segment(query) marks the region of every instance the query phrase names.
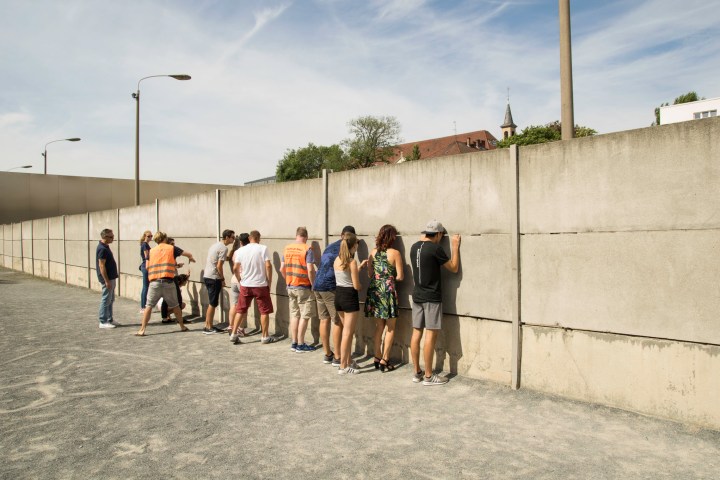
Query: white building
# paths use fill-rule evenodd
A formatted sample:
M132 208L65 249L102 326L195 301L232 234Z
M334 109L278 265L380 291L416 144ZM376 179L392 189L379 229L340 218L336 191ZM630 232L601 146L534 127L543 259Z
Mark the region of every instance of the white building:
M720 97L716 98L702 100L680 104L660 107L660 125L712 117L716 117L720 108Z

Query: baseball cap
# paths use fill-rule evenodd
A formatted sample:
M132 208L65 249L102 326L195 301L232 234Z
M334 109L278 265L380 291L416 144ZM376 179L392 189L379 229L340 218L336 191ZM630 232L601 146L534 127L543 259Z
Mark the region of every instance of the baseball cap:
M341 234L348 232L355 234L356 234L355 228L352 226L348 225L343 228Z
M439 221L435 220L431 220L426 224L425 229L420 233L424 234L447 233L446 229L443 226Z

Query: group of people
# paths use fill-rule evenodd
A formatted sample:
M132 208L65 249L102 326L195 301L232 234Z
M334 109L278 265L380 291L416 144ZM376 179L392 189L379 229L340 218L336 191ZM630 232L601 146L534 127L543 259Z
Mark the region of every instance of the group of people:
M366 259L359 262L355 259L359 243L354 226L343 227L340 239L327 246L317 262L305 227L297 227L295 241L283 248L280 271L287 287L289 307L289 335L292 352L304 353L315 349L304 341L308 323L319 317L321 342L324 350L323 362L337 367L340 375L358 374L360 368L351 358L352 342L360 310L359 293L361 288L360 275L364 269L370 279L364 308L365 317L375 319L373 365L383 372L396 369L390 358L399 311L396 283L404 279L404 265L401 253L393 247L399 231L391 224L381 227L375 240L375 247ZM209 301L203 333L214 334L224 331L212 323L225 282L224 263L229 262L232 275L230 284L231 306L227 331L233 344L238 344L246 334L247 313L254 299L260 314L261 344L274 343L278 338L269 334L269 315L274 312L270 291L273 269L266 245L260 244L261 236L257 230L237 235L231 230L224 230L219 241L210 247L203 275ZM454 235L450 240L451 253L449 257L440 243L447 232L440 222L432 219L423 229L421 238L410 249L411 268L413 273L411 358L414 369L412 381L425 385L441 385L447 383L447 378L434 373L432 367L437 336L442 327L442 295L441 268L456 273L459 267L460 235ZM191 262L195 261L192 254L179 248L165 233L145 231L141 240L141 270L144 274L141 298L142 324L136 335L143 337L154 305L162 298L164 306L173 313L182 332L188 330L183 321L181 288L190 275L177 275L177 257L184 256ZM100 328L114 328L118 325L113 318L112 307L117 270L109 245L114 239L112 230L102 230L96 254L98 278L102 286L100 313ZM424 369L420 368L420 345L424 335L425 341L423 351ZM163 323L172 322L167 313L163 313ZM150 238L158 245L150 249Z

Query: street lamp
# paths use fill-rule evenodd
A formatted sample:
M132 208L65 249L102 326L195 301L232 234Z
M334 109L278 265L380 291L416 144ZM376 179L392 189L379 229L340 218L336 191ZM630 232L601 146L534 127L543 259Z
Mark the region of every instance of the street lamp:
M65 139L61 139L49 142L46 144L44 149L44 153L40 154L44 157L44 173L46 176L47 172L47 146L52 143L63 141L67 141L76 142L81 140L81 138L69 138Z
M140 114L140 82L148 78L163 77L170 77L179 80L190 80L192 76L184 74L176 74L174 75L154 75L141 78L138 82L137 91L131 94L136 101L136 131L135 154L135 205L140 205L139 169L139 136Z
M32 168L32 165L25 165L23 166L19 166L11 168L7 170L5 170L5 172L9 172L16 169L23 169Z

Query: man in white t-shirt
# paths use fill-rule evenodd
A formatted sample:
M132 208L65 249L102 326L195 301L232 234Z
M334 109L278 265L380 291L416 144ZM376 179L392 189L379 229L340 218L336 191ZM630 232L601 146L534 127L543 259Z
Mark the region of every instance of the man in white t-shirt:
M234 256L234 262L233 273L240 282L240 292L231 331L231 341L238 344L237 328L244 323L250 306L254 297L260 314L261 328L261 343L265 344L272 343L277 339L269 335L269 314L274 312L269 287L272 281L272 267L266 246L260 244L260 233L254 229L249 235L249 244L237 250Z

